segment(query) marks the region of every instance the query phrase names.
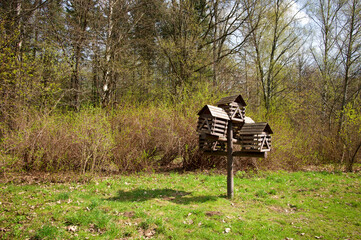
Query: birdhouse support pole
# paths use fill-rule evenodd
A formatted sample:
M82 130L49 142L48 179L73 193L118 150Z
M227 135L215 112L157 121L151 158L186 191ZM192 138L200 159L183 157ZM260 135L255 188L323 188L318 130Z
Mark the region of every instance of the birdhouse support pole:
M233 198L234 192L233 172L233 136L232 121L229 121L228 123L227 134L227 196L229 199Z

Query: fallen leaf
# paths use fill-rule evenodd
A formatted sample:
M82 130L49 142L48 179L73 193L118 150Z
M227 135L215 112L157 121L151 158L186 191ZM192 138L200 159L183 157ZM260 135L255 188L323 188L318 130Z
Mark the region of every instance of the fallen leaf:
M135 212L133 211L129 211L131 212L125 212L122 214L126 217L131 218L135 216Z
M183 221L183 224L190 225L194 223L192 219L190 219L186 221Z
M68 225L67 230L71 232L76 232L77 230L77 226L69 226Z
M155 232L154 229L148 229L144 232L144 236L148 238L152 238L150 237L154 236Z

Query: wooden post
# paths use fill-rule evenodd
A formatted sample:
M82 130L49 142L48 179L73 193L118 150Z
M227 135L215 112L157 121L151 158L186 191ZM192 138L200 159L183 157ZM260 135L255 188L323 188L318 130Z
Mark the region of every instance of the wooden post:
M232 120L228 122L227 137L227 197L231 199L232 197L233 199L233 190L234 188L233 175L233 137Z

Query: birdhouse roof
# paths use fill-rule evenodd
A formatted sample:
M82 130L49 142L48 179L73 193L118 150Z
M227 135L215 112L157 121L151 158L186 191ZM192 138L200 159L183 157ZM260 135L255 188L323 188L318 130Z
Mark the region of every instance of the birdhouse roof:
M263 132L270 133L268 134L273 134L273 132L268 123L264 122L259 122L261 123L245 123L242 127L240 131L241 136L242 135L253 134L260 134Z
M221 108L210 105L205 105L198 113L198 115L208 114L214 117L217 117L222 119L229 120L229 117L227 113Z
M243 106L247 106L247 105L244 100L242 96L240 95L235 95L233 96L225 97L220 100L216 105L218 106L222 105L226 105L230 103L234 102L238 103Z

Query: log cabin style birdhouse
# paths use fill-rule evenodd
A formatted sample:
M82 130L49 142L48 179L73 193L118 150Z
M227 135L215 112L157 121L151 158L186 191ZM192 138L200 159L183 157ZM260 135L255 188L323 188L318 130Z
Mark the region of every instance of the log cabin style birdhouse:
M259 122L261 123L245 123L235 137L237 140L237 144L240 144L242 148L241 151L244 152L267 152L271 150L271 138L270 134L274 134L268 123L264 122Z
M245 108L247 105L241 95L236 95L223 98L216 104L216 105L226 111L230 119L234 123L244 123L245 115Z
M199 149L200 149L206 152L225 152L226 150L226 145L224 141L216 140L211 138L205 134L200 134L199 137Z
M198 114L199 115L197 127L197 131L199 135L199 149L205 153L214 156L227 156L227 197L232 199L234 191L233 188L234 184L233 179L233 157L250 157L263 158L267 157L267 152L271 150L271 136L269 135L274 133L268 124L264 122L256 123L250 118L245 116L245 110L246 104L241 95L236 95L223 98L217 103L217 107L209 105L204 106ZM240 151L234 151L233 145L238 143L241 147Z
M209 105L205 105L199 112L198 115L199 115L197 127L197 132L200 134L209 135L218 137L223 138L225 138L227 133L227 129L228 121L230 120L226 112L221 108Z

